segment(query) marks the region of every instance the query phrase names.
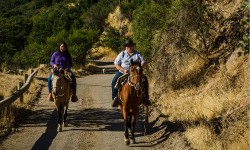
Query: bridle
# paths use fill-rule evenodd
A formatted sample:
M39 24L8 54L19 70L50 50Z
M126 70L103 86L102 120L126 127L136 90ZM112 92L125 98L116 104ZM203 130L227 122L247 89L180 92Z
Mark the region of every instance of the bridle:
M140 97L142 96L142 77L139 72L140 72L140 69L142 69L138 66L136 67L137 75L132 75L131 70L130 68L130 75L128 77L128 85L135 88L136 92L137 92L137 96ZM137 78L137 82L135 83L134 83L130 80L134 78Z

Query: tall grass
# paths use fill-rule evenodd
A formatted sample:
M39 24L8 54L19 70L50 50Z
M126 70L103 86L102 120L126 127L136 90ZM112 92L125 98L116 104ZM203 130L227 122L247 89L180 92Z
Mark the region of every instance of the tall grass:
M8 107L4 108L5 109L0 110L0 137L2 137L10 133L11 132L15 131L16 127L26 118L30 115L31 109L33 105L36 101L38 97L39 91L40 91L42 86L42 82L38 80L34 79L31 84L28 90L24 93L23 98L23 102L21 103L18 99ZM0 90L3 91L4 98L11 95L12 93L16 91L16 86L19 81L24 81L24 77L19 75L1 74L1 79L0 77L1 83Z
M249 115L250 97L249 92L250 82L250 70L249 66L250 62L249 55L239 55L240 50L233 53L227 60L225 64L220 64L220 66L211 66L214 70L212 74L206 71L203 74L203 78L197 86L187 86L183 85L182 88L169 87L166 93L160 96L156 103L161 107L163 113L168 116L170 121L177 122L183 122L186 126L186 130L184 134L191 146L197 149L239 149L246 150L250 148L249 141ZM188 57L190 61L186 62L186 59L180 59L177 61L172 56L172 61L177 69L179 78L176 78L172 81L178 83L178 81L195 80L188 82L195 83L197 79L191 77L187 80L186 76L192 75L192 70L197 70L197 68L202 68L203 64L193 60L189 55ZM187 67L183 67L179 64L185 64Z

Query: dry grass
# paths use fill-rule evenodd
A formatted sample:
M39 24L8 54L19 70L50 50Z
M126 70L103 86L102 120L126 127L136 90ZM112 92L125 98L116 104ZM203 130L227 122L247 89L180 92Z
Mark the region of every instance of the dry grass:
M89 55L90 55L89 57L93 59L100 58L102 58L104 60L114 60L116 58L117 54L118 53L115 53L112 49L105 47L96 47L98 48L94 48L91 50Z
M249 137L250 133L249 128L249 115L250 97L249 92L250 82L250 70L249 66L250 62L249 55L242 56L238 56L239 51L235 51L227 61L225 64L220 64L220 69L211 74L206 75L199 86L186 87L177 89L173 88L169 88L165 94L162 94L157 103L161 108L163 113L169 117L170 121L190 122L186 129L185 136L192 147L196 149L235 149L248 150L250 147L250 141ZM188 79L182 80L192 72L194 66L199 68L199 66L192 64L196 61L190 61L186 64L185 59L179 59L179 61L173 61L179 64L177 70L182 75L176 75L180 77L178 80L186 81ZM219 133L215 130L215 126L211 123L214 118L219 118ZM185 67L180 67L184 62L187 66Z
M249 137L250 135L246 124L241 121L237 121L232 123L231 123L229 127L223 127L223 132L219 134L220 135L214 133L212 129L205 125L202 125L194 127L189 127L184 133L191 146L196 149L203 150L222 150L226 149L229 150L248 150L250 146L249 143Z
M185 133L185 135L188 141L192 141L192 143L190 143L193 148L201 150L205 149L206 150L210 149L213 150L222 150L221 147L222 143L221 143L218 141L216 141L214 136L210 129L205 126L197 126L199 127L189 128L187 129Z
M8 107L0 111L0 137L5 135L11 132L15 131L15 129L22 120L26 118L29 114L33 105L36 101L39 95L39 91L40 91L42 86L42 82L38 80L34 79L31 84L28 90L24 93L23 98L23 102L21 103L18 99ZM24 80L24 76L17 75L3 74L1 72L1 79L0 77L1 83L0 81L1 85L0 90L3 91L4 98L8 97L9 96L14 92L16 91L16 86L18 82L23 82Z
M24 82L24 76L18 75L13 75L0 73L0 92L1 90L0 96L1 94L3 98L5 98L13 93L16 89L17 83L20 82Z
M119 6L117 6L114 12L109 14L108 18L107 19L107 23L112 27L116 29L121 33L119 34L123 34L128 37L132 36L131 24L129 20L122 14Z

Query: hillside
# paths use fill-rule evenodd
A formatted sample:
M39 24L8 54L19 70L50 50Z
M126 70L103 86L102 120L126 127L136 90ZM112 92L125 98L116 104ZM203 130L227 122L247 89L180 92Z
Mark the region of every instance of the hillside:
M25 0L14 7L8 3L10 10L3 9L1 16L3 20L0 24L0 33L4 33L1 42L0 56L1 67L19 68L33 66L42 63L48 63L49 58L57 43L63 40L68 41L75 63L85 65L86 58L93 49L108 53L112 53L112 57L123 48L122 43L127 37L131 37L136 43L136 49L141 52L149 63L145 71L150 81L150 96L154 104L171 122L179 124L185 127L184 134L191 147L198 149L250 149L249 135L249 122L250 88L249 64L250 66L249 49L249 2L245 0L223 0L219 1L209 0L146 0L130 1L124 0L120 1L96 0L88 3L83 0L76 0L46 1L49 3L38 3L44 0L29 1ZM33 14L27 13L33 10ZM18 66L9 65L14 63ZM61 14L62 18L57 14Z
M173 38L172 32L166 32L162 38L163 40L160 48L155 54L150 65L149 74L151 78L151 92L152 98L156 104L171 121L177 122L181 122L186 125L186 130L184 133L191 146L198 149L249 149L249 106L250 102L249 87L249 65L250 61L248 51L244 50L239 44L242 36L249 30L249 26L244 30L240 29L241 23L245 19L244 15L249 12L241 11L242 1L236 0L234 1L205 1L204 3L207 14L206 22L211 26L199 36L199 31L193 29L184 33L184 37L178 38ZM180 17L191 17L189 16L177 16Z
M206 1L203 3L194 3L184 4L175 17L175 21L161 29L152 29L154 39L148 40L151 44L151 56L146 59L151 60L147 69L147 74L150 78L150 86L151 97L157 107L167 116L170 121L180 123L185 126L185 130L184 134L191 146L197 149L249 149L249 110L248 110L250 103L249 86L249 34L246 32L249 30L248 17L249 10L243 8L250 8L245 5L246 1L235 0L230 2L226 1L215 2L213 1ZM118 7L108 18L114 17L109 24L120 32L129 31L124 34L134 35L137 21L145 21L145 17L140 19L136 18L130 22L124 16ZM144 48L140 42L141 39L136 35L132 36L137 40L137 48ZM192 11L203 11L197 15ZM147 7L138 12L143 14ZM192 8L192 4L196 5L196 10ZM147 52L140 50L147 56ZM140 34L143 34L143 25ZM154 15L151 14L147 16L149 18ZM152 5L150 10L153 14Z

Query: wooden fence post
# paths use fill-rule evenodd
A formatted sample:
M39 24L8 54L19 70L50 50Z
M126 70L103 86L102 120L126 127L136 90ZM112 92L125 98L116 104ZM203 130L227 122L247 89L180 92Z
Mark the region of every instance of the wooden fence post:
M29 75L28 74L24 74L24 82L26 82L28 78Z
M18 82L17 89L18 91L23 85L23 83L22 82ZM20 102L23 103L23 93L19 98Z

